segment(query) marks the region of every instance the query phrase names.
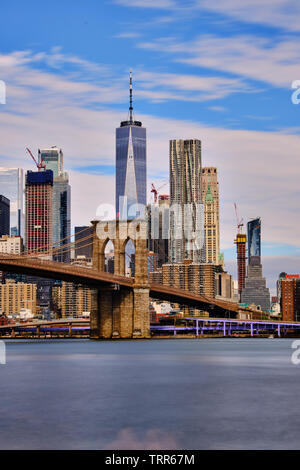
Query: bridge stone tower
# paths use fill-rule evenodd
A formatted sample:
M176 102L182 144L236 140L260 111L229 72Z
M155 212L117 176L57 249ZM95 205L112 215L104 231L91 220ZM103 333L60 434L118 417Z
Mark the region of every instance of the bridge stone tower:
M146 222L142 220L114 221L92 221L93 229L93 267L101 271L105 271L105 249L109 240L114 244L114 275L125 276L125 248L128 240L132 240L135 247L135 276L132 284L127 287L117 285L112 283L111 287L100 287L94 290L92 296L91 327L91 338L150 338L149 299L149 291L146 242L147 232Z

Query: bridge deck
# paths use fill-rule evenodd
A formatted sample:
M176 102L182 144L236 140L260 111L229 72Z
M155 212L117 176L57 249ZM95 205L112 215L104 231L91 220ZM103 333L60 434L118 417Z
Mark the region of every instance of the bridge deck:
M134 279L124 276L120 276L91 268L87 268L59 262L34 258L23 256L0 254L0 270L32 275L33 276L44 277L83 284L93 287L116 285L126 289L132 289L134 286ZM220 299L210 298L178 288L166 286L161 284L149 283L150 297L190 306L202 309L206 309L217 313L226 312L230 312L237 314L240 309L237 303L219 300ZM242 309L245 311L252 311L249 309Z

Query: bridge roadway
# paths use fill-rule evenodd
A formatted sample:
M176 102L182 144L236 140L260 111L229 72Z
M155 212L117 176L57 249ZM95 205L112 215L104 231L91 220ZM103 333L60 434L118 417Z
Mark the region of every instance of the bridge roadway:
M10 255L0 254L0 270L34 276L43 277L83 284L93 287L116 285L126 289L132 289L134 284L134 279L129 277L119 276L94 269L59 262L36 258L32 258L20 255ZM179 288L171 287L159 284L149 283L150 291L150 297L197 308L209 310L216 316L218 315L223 316L229 313L236 315L240 309L238 303L224 301L212 298L205 297ZM251 310L243 308L244 311Z

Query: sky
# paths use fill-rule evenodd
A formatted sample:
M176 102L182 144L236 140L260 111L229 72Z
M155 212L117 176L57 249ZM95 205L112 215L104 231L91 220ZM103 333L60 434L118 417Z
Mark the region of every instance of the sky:
M63 149L65 170L69 172L72 191L72 226L88 224L95 217L99 204L114 203L115 129L128 116L128 70L133 69L135 118L142 121L147 130L148 200L151 201L150 184L162 186L168 178L169 158L168 154L169 140L196 138L202 141L202 166L217 166L220 189L221 248L224 252L227 269L236 277L234 240L236 232L234 201L245 223L251 218L260 216L262 220L262 249L264 273L268 278L268 286L274 289L275 281L281 271L300 273L299 163L300 145L300 105L292 103L292 82L300 79L299 17L300 5L293 0L184 0L88 0L81 2L53 0L49 2L12 0L1 6L0 53L0 79L6 84L6 104L0 104L0 166L34 169L25 147L37 154L37 149L54 145Z

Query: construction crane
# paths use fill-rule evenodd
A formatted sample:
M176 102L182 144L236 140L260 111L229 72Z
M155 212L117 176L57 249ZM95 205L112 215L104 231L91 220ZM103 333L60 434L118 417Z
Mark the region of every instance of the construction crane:
M43 167L44 169L45 170L46 170L46 166L43 159L42 159L40 163L39 164L33 154L29 148L26 148L27 152L29 153L36 165L38 169L39 172Z
M154 184L152 182L151 187L151 193L154 193L154 203L157 203L158 195L159 190L165 186L167 183L168 185L168 181L165 182L165 183L158 188L155 188Z
M240 234L242 233L242 228L244 224L243 223L243 219L239 219L238 214L237 206L235 202L234 204L236 217L237 225L237 233Z

